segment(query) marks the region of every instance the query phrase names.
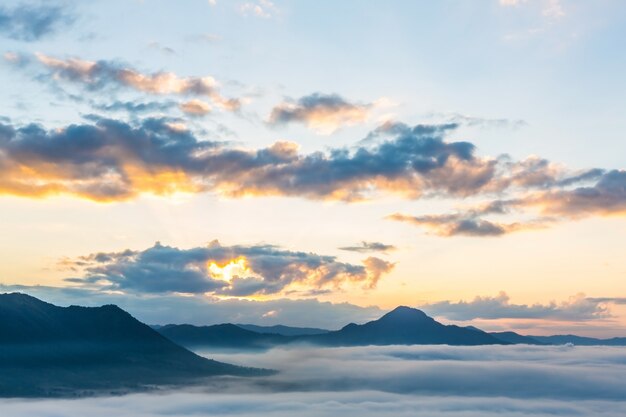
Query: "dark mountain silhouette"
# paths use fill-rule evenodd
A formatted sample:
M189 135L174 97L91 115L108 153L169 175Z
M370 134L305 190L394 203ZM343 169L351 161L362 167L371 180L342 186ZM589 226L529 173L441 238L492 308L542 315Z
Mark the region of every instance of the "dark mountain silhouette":
M324 334L329 332L329 330L317 328L297 327L286 326L282 325L266 326L262 326L250 324L238 324L236 325L244 329L259 333L270 334L277 334L285 336L298 336L311 335Z
M534 337L521 335L517 333L510 331L504 332L490 332L489 334L494 337L505 342L513 344L518 344L541 345L545 345L546 343L541 342Z
M419 310L407 307L399 307L377 320L361 325L351 323L340 330L310 335L298 335L290 336L275 334L260 333L240 328L232 324L224 324L212 326L170 325L161 327L157 330L163 335L184 346L191 348L207 347L220 348L259 349L294 343L304 343L325 346L352 346L401 344L405 345L418 344L478 345L491 344L510 344L484 332L451 325L447 326L439 323Z
M205 377L220 375L257 375L266 371L239 367L203 358L174 343L114 305L92 308L73 306L64 308L53 305L24 294L13 293L0 295L0 396L49 396L84 395L100 391L111 392L123 392L161 385L173 385L194 383Z
M160 327L157 331L171 340L184 346L191 348L196 348L204 346L208 346L220 348L243 349L265 349L280 344L287 343L290 339L285 336L274 334L259 333L241 328L237 325L231 324L223 324L208 326L196 326L184 324L182 325L168 325Z
M423 344L474 345L509 344L486 333L453 325L444 325L436 321L420 310L404 306L400 306L377 320L361 325L351 323L340 330L318 335L303 337L299 340L305 340L311 343L329 346L358 346L362 345Z
M303 343L324 346L342 346L440 344L467 346L502 344L557 345L571 343L578 345L595 345L626 346L626 338L596 339L569 335L561 336L527 336L512 332L486 332L473 326L462 327L441 324L418 309L401 306L386 314L379 319L360 325L352 323L339 330L313 334L297 334L298 328L279 326L268 327L249 325L244 329L242 325L226 324L210 326L170 325L157 327L159 332L179 344L191 348L267 349L279 345ZM270 329L287 329L295 334L266 333Z
M570 344L582 346L626 346L626 337L618 337L607 339L601 339L571 335L553 335L551 336L531 336L532 338L537 340L542 343L552 345L557 345Z

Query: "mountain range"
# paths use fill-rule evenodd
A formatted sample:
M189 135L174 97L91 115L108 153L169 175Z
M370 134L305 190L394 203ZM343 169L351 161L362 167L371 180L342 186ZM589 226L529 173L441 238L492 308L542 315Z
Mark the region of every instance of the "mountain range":
M543 336L526 336L511 331L503 332L487 332L472 326L461 327L441 324L420 310L404 306L400 306L378 319L361 325L352 323L336 331L313 328L303 328L284 326L265 326L224 324L207 326L179 325L155 326L159 332L177 343L190 348L265 349L280 345L295 344L310 344L320 346L340 346L436 344L461 345L517 344L538 345L561 345L565 344L586 345L626 346L626 338L599 339L569 335Z
M248 376L265 374L269 371L240 367L203 358L171 341L118 307L113 305L92 308L75 306L59 307L24 294L0 294L0 396L65 396L86 395L99 392L124 392L165 385L178 385L198 383L204 378L220 375Z
M241 367L204 358L186 349L267 349L275 346L304 344L333 347L341 346L439 344L464 346L525 344L546 345L561 344L626 346L626 338L598 339L569 335L543 336L526 336L511 332L488 333L471 326L444 325L417 309L401 306L378 319L362 324L351 323L337 331L309 328L224 324L209 326L177 325L149 326L140 322L119 307L112 305L97 307L59 307L24 294L0 294L0 397L29 397L78 396L102 393L121 393L158 387L200 384L207 378L223 375L234 376L252 376L269 375L274 371Z

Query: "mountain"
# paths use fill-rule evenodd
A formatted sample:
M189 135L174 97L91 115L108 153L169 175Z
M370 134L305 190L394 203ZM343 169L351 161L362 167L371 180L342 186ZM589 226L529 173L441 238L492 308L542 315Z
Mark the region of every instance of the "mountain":
M542 343L552 345L556 345L571 344L581 346L626 346L626 338L622 337L618 337L607 339L601 339L571 335L554 335L550 336L531 336L532 338L537 340Z
M24 294L0 294L0 396L6 397L21 396L73 396L101 392L124 392L162 385L173 385L197 383L203 378L219 375L259 375L266 371L240 367L203 358L172 342L115 305L91 308L74 306L59 307Z
M161 334L182 345L191 348L219 348L262 349L285 344L303 343L324 346L343 346L435 344L464 345L509 344L509 342L498 339L482 331L439 323L419 310L407 307L399 307L377 320L361 325L352 323L337 331L326 331L322 333L299 335L284 335L273 333L261 333L247 329L258 329L263 332L269 329L261 326L251 326L246 329L234 324L224 324L211 326L169 325L157 328ZM279 330L297 333L295 329L284 326L277 326Z
M494 337L502 341L512 344L518 344L539 345L543 345L548 344L538 340L534 337L521 335L517 333L510 331L504 332L490 332L489 334Z
M329 330L317 328L297 327L293 327L281 325L267 326L262 326L250 324L237 324L237 326L247 330L259 333L272 334L276 334L286 336L296 336L311 335L324 334L329 332Z
M318 335L302 337L299 340L321 345L330 346L390 345L395 344L407 345L416 344L480 345L509 344L486 333L453 325L444 325L436 321L420 310L408 307L400 306L377 320L361 325L351 323L340 330Z
M160 334L177 343L190 348L207 347L211 347L237 349L263 349L271 347L275 345L287 343L290 340L285 336L274 334L258 333L254 331L244 329L237 325L231 324L222 324L209 326L177 325L170 324L156 329Z

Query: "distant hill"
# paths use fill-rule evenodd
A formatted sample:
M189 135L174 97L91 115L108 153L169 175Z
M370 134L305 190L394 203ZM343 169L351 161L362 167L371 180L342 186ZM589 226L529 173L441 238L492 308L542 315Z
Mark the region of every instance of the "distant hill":
M163 326L157 329L159 333L173 341L189 348L196 348L206 346L219 348L242 349L265 349L280 344L286 343L290 340L288 337L277 334L272 334L260 333L242 328L240 326L232 324L224 324L208 326L196 326L184 324L182 325L169 325Z
M386 314L379 319L362 325L351 323L340 330L318 335L299 338L315 344L331 346L391 345L396 344L406 345L417 344L479 345L508 344L486 333L453 325L444 325L436 321L420 310L412 308L401 306Z
M618 337L607 339L601 339L571 335L554 335L552 336L531 336L532 338L537 340L542 343L552 345L556 345L571 344L581 346L626 346L626 337Z
M490 332L489 334L494 337L505 342L513 344L543 345L548 344L538 340L534 337L521 335L517 333L510 331L505 332Z
M311 335L324 334L329 332L329 330L317 328L297 327L293 327L281 325L267 326L262 326L250 324L237 324L237 326L247 330L259 333L273 334L277 334L285 336L296 336Z
M498 339L484 332L452 325L448 326L439 323L419 310L407 307L399 307L377 320L362 325L350 324L340 330L304 335L286 335L265 333L244 329L237 325L227 324L210 326L168 325L157 329L161 334L182 345L191 348L203 347L214 348L263 349L280 345L302 343L324 346L342 346L434 344L465 345L509 344L509 342ZM297 334L297 330L283 326L276 326L290 331ZM268 329L260 326L250 326L249 329L259 328L262 332Z
M171 325L156 327L159 332L177 343L189 348L266 349L281 345L302 343L323 346L331 346L402 345L446 344L464 346L501 344L556 345L571 343L575 345L593 345L626 346L626 338L598 339L570 335L558 336L525 336L512 331L500 332L486 332L474 326L461 327L453 325L443 325L420 310L408 307L400 306L378 319L361 325L352 323L336 331L311 328L296 328L285 326L266 326L225 324L209 326Z
M96 392L123 392L161 385L177 385L198 382L202 378L219 375L259 375L267 371L239 367L203 358L172 342L118 307L111 305L93 308L73 306L64 308L53 305L24 294L0 294L0 397L23 396L68 396L85 395Z

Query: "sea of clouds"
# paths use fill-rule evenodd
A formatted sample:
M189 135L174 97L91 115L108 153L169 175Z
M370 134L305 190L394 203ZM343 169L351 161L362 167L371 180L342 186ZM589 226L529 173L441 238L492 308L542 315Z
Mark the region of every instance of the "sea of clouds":
M272 368L280 371L276 376L262 378L221 378L212 380L202 387L146 394L66 400L0 400L1 416L58 417L152 417L205 416L262 417L313 416L371 417L403 417L580 416L623 417L626 413L626 348L613 347L531 346L505 346L454 347L448 346L398 346L343 348L320 348L298 347L274 349L261 353L199 352L215 359L244 365Z

